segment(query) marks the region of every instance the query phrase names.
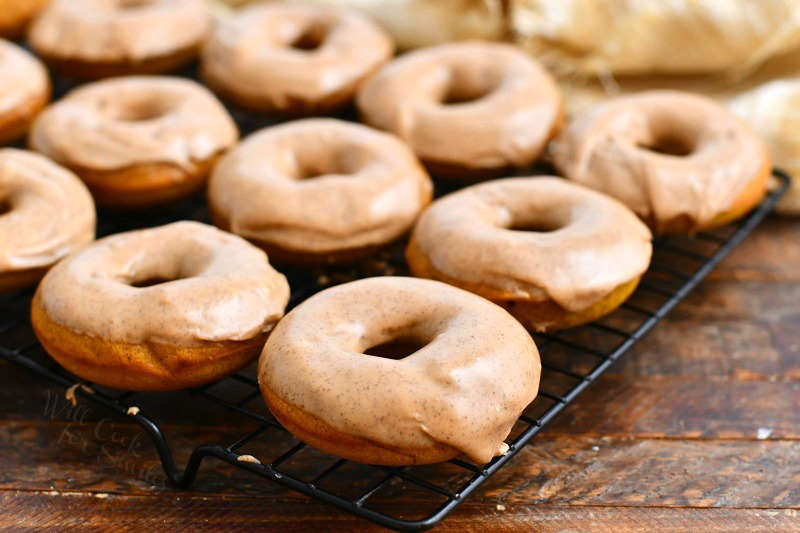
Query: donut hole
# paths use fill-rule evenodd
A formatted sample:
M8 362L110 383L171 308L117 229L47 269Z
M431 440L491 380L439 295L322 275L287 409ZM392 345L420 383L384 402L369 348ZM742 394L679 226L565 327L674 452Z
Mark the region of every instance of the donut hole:
M646 150L664 155L679 157L684 157L690 155L695 149L694 144L688 139L675 134L671 132L667 132L655 136L650 142L640 143L637 144L638 147Z
M512 219L506 229L514 231L524 232L549 233L560 230L569 225L570 215L568 210L556 208L554 208L546 212L539 212L535 214L523 213L512 216Z
M373 346L363 352L366 355L396 360L402 359L414 353L424 347L426 343L411 339L406 339L400 338Z
M129 284L135 288L145 288L170 282L180 278L173 279L162 277L154 276L139 280L135 280Z
M514 231L528 232L545 233L553 232L562 229L564 225L555 221L543 220L541 221L532 221L515 223L507 229Z
M124 106L120 106L114 111L114 115L117 120L125 122L142 122L161 118L170 112L172 108L172 103L167 99L148 98L144 99L133 100Z
M321 47L327 38L328 28L322 24L312 24L299 33L288 43L291 48L300 51L310 52L316 50Z
M494 87L486 85L480 86L471 86L467 84L461 84L451 83L448 86L440 102L445 105L456 105L472 103L482 99L494 91Z
M470 64L457 64L451 66L440 90L439 100L442 105L461 105L474 103L485 98L497 90L502 80L502 75L492 66L485 68L475 68Z
M299 180L309 180L318 178L333 174L347 174L350 172L344 171L344 172L339 169L330 167L324 168L320 166L310 165L299 167L296 177Z
M294 174L296 180L308 180L333 175L351 175L356 173L370 161L370 155L357 146L346 146L329 154L317 154L310 150L298 157Z
M116 4L117 8L122 10L131 9L136 9L144 7L150 6L155 3L156 0L116 0Z

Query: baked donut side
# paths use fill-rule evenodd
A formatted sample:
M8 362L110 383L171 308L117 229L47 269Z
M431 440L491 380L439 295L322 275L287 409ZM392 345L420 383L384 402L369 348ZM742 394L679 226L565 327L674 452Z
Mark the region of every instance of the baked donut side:
M0 0L0 38L15 39L24 33L24 29L42 8L48 0Z
M211 28L211 15L203 0L52 0L29 28L28 39L33 49L55 70L69 77L88 79L137 74L154 74L172 71L196 58Z
M509 450L504 441L516 420L537 393L541 367L536 346L521 325L499 307L472 294L435 281L410 278L375 277L344 284L320 292L299 305L280 322L265 346L259 362L259 384L267 405L276 418L298 438L322 450L358 462L389 465L426 464L447 460L463 453L481 464ZM404 357L368 355L376 348L395 342L411 343L413 351Z
M222 158L209 179L208 200L213 222L218 226L250 240L267 251L277 261L298 264L318 264L353 261L362 258L395 241L409 231L419 213L430 201L432 193L431 181L411 151L401 142L392 136L360 125L332 119L303 119L264 129L251 135Z
M51 266L65 256L92 241L95 233L95 208L88 190L75 175L40 155L22 150L6 148L0 150L0 245L0 292L19 289L35 284Z
M157 342L135 343L119 342L77 333L53 320L42 305L38 290L32 302L31 316L34 332L45 350L67 370L85 380L123 390L150 391L164 391L195 387L210 383L236 372L254 359L264 344L268 334L264 333L243 341L225 341L209 343L202 346L179 346Z
M703 96L676 91L647 91L633 95L616 98L591 109L575 119L550 146L555 166L569 179L606 193L625 203L655 231L661 233L694 233L719 227L744 215L764 198L771 167L770 157L764 144L746 125L726 109Z
M0 77L3 81L3 89L0 93L0 144L8 143L24 136L27 132L34 118L49 102L51 94L51 85L46 69L36 58L21 48L0 38Z
M201 189L208 174L220 155L238 140L238 129L225 109L208 90L193 81L176 78L151 76L133 76L94 82L74 90L43 112L34 123L29 138L29 146L76 172L89 187L100 206L129 208L153 206L181 198Z
M649 264L652 251L650 231L624 205L604 195L555 177L531 177L496 180L467 188L437 200L421 216L414 229L405 255L413 275L439 280L478 294L504 307L530 329L538 331L554 331L590 322L616 309L634 290Z
M104 238L61 262L44 277L33 299L31 317L35 334L49 354L69 371L84 379L114 388L142 391L172 390L202 385L230 374L256 358L269 332L283 314L290 293L285 277L271 267L265 254L242 239L197 222L178 222L169 225L119 234Z
M339 6L316 6L276 2L259 4L244 8L218 26L203 50L201 68L203 80L226 100L246 109L284 115L304 115L330 112L350 102L363 81L391 58L395 47L386 32L361 13Z
M511 45L496 43L470 41L442 45L410 52L393 60L365 83L357 97L357 106L364 121L373 126L393 133L408 143L434 176L473 179L499 176L513 169L527 167L541 155L547 143L559 130L564 120L563 103L554 79L535 61Z

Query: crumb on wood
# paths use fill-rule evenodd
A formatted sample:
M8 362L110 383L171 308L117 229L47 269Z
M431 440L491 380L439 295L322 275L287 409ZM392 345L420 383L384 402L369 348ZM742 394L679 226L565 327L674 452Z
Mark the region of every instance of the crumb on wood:
M506 506L502 504L497 504L496 506L496 510L502 512L506 510Z
M95 498L100 499L106 499L110 496L109 495L108 493L96 493L94 496Z
M251 455L241 455L237 457L237 461L239 462L243 462L257 464L261 464L261 463L258 459Z
M68 388L65 393L65 397L67 401L69 401L74 408L77 404L77 399L75 393L80 384L76 383Z
M66 390L65 394L65 398L71 403L73 407L77 407L77 401L76 392L78 388L79 388L88 394L94 394L94 390L87 385L80 383L75 383Z

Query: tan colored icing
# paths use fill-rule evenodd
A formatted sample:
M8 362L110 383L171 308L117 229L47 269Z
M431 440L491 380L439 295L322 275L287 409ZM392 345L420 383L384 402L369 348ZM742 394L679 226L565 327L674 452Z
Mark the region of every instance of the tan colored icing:
M283 314L290 293L286 278L272 268L263 252L240 238L201 223L182 221L155 228L128 232L106 237L60 263L45 276L39 290L42 306L52 320L79 333L117 342L140 343L148 341L175 345L196 345L205 341L247 340L271 328ZM136 287L132 285L154 279L171 280L147 287Z
M12 113L18 108L33 99L42 99L49 93L50 87L49 77L45 68L36 58L21 48L5 40L0 39L0 88L0 117L5 114Z
M0 273L46 267L83 245L93 240L95 231L95 211L92 199L87 189L75 175L40 155L18 149L0 149L0 204L10 208L5 214L0 209Z
M387 34L365 16L354 11L328 6L277 3L266 3L243 9L235 16L220 24L204 48L202 63L204 75L217 85L244 98L269 103L271 108L286 109L293 100L317 102L346 91L354 91L359 83L393 55L393 44ZM321 38L321 46L312 50L293 49L292 44L305 34L314 34Z
M110 62L140 61L173 54L184 49L199 45L207 36L211 24L210 15L203 0L52 0L49 5L32 24L29 34L29 39L34 49L45 56L88 62Z
M464 42L437 46L408 53L394 60L366 83L357 97L357 104L366 121L372 125L392 132L408 142L422 159L474 168L516 166L523 167L533 162L543 149L561 113L561 99L553 78L533 60L511 45L480 42ZM449 94L458 98L479 98L463 103L445 104Z
M468 292L435 281L410 278L383 277L360 280L328 289L306 300L282 320L271 335L263 351L259 367L259 383L285 401L322 420L338 430L382 444L400 447L422 448L438 441L457 449L482 464L507 450L504 441L521 412L536 396L541 371L537 348L523 327L500 307ZM364 355L366 349L399 339L421 342L426 346L400 360Z
M29 135L32 147L66 166L96 170L113 170L148 163L170 163L192 172L196 166L232 146L238 138L238 130L226 110L207 89L190 80L158 76L137 76L105 80L85 85L75 90L45 110L36 120Z
M648 268L652 251L650 231L632 212L619 202L586 188L556 177L536 177L495 180L466 188L437 200L423 213L414 229L412 238L437 271L454 278L506 293L511 297L544 299L542 293L569 311L580 311L603 299L618 286L639 276ZM523 228L539 228L551 231L527 231Z
M214 170L209 183L209 199L213 208L229 221L229 229L238 235L290 249L321 253L386 243L398 237L410 228L418 214L431 196L431 181L408 148L394 137L357 124L331 119L304 119L265 129L252 135L223 157Z
M551 149L557 167L568 178L616 197L645 219L654 219L657 225L686 214L699 227L729 209L748 184L760 174L768 163L765 147L755 134L729 111L705 97L676 91L650 91L618 98L593 108L573 121L562 135L553 142ZM648 148L665 140L683 144L690 154L677 156L657 152Z

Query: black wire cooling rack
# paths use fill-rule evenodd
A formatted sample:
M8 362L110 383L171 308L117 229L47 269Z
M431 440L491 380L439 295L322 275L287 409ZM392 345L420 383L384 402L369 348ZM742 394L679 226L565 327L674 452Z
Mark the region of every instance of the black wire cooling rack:
M177 465L175 456L185 456L188 450L172 448L166 437L167 427L159 422L161 411L151 412L145 406L158 394L111 390L78 380L49 358L32 333L28 315L32 290L0 296L0 356L28 369L59 386L72 390L84 400L137 422L151 438L169 483L179 489L193 486L204 459L213 457L382 525L404 531L426 530L440 521L506 463L548 423L640 339L697 286L710 271L765 218L789 186L789 177L775 170L776 185L764 201L746 217L724 228L690 237L662 237L655 240L653 262L633 296L616 311L593 324L554 334L533 334L542 358L541 389L535 401L525 410L508 437L509 452L482 466L460 458L442 464L398 468L356 464L315 450L294 438L272 418L260 397L254 366L203 388L182 391L169 400L191 405L193 410L220 409L241 421L241 432L226 442L194 443L184 468ZM368 276L408 274L401 246L352 267L316 269L280 269L288 278L292 291L289 308L328 286ZM204 197L198 196L173 205L129 213L99 212L98 236L185 219L209 221ZM230 109L243 134L275 123L238 110ZM380 502L414 493L414 509L388 508ZM56 77L53 92L59 97L74 85ZM460 184L437 184L437 195L459 188ZM197 79L194 66L180 75ZM341 118L354 118L353 109L342 112Z
M48 357L32 335L27 312L32 291L0 297L0 355L67 389L80 382L88 388L75 391L86 401L137 421L152 439L169 482L180 489L192 487L204 458L213 457L271 480L382 525L399 530L423 530L435 525L520 451L551 420L662 319L677 304L762 221L788 187L789 177L775 170L778 185L757 209L735 224L712 232L689 237L664 237L656 240L653 263L632 297L615 312L593 324L554 334L534 334L543 363L542 387L536 400L524 411L508 439L509 453L482 466L459 458L440 465L403 468L360 465L319 452L293 438L271 416L261 400L253 367L209 386L178 393L197 410L214 405L243 418L241 433L228 443L197 443L182 470L159 422L159 412L129 411L131 407L146 404L146 397L156 394L114 391L83 382L66 372ZM366 276L407 273L401 249L395 249L355 267L285 271L293 289L290 307L327 286ZM100 213L100 235L182 219L207 220L204 200L198 197L165 209L132 215ZM405 492L414 492L417 501L430 503L426 509L415 502L414 509L399 511L382 508L377 495L399 497ZM19 345L12 339L29 339Z

